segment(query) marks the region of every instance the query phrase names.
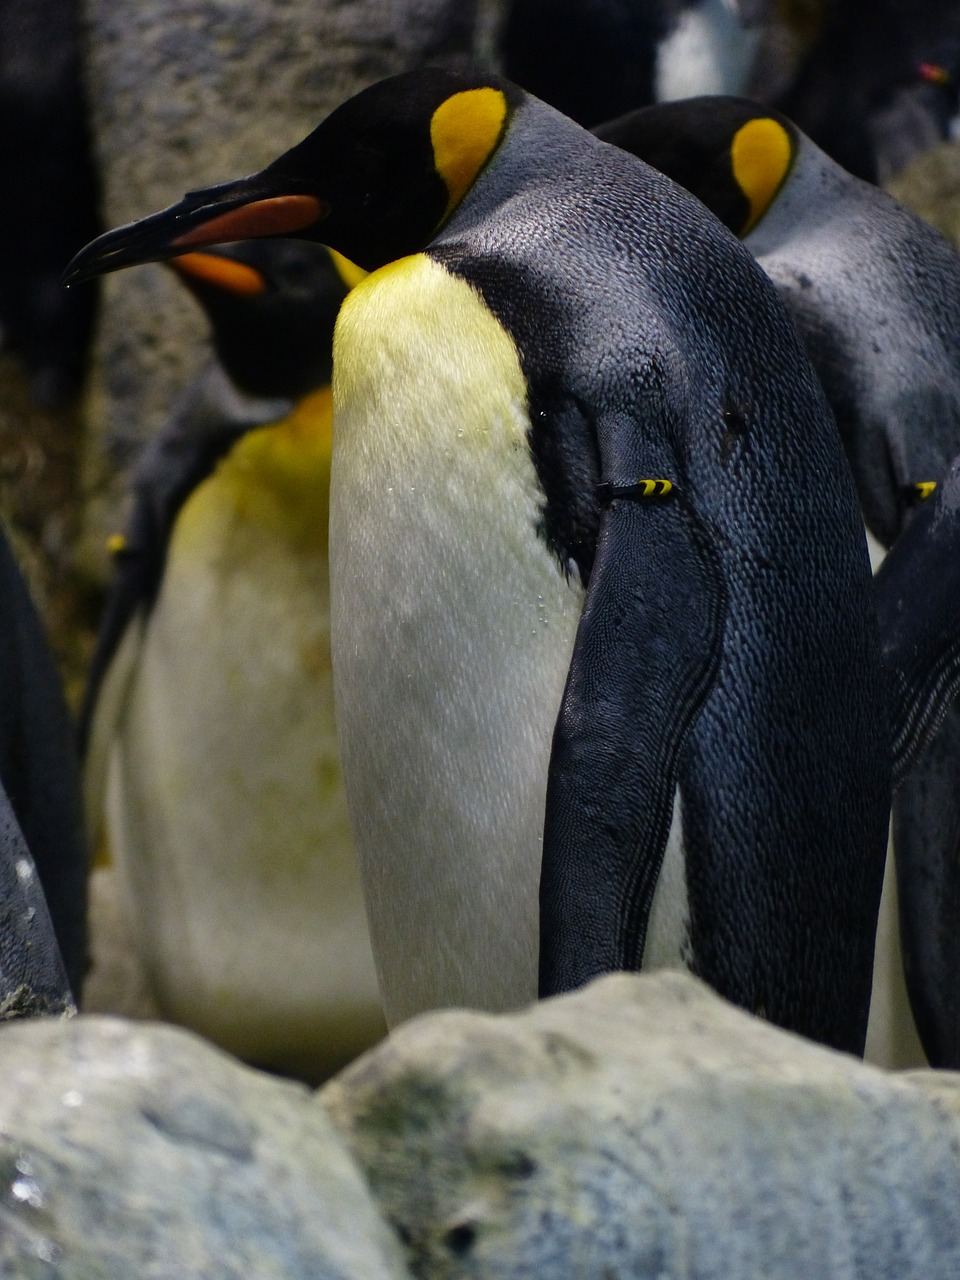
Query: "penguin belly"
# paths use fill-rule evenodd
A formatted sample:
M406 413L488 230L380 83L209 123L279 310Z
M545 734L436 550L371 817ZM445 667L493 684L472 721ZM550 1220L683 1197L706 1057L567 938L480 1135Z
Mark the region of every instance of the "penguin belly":
M325 503L319 498L300 526L290 517L305 495L258 487L259 459L249 466L253 431L187 501L174 530L160 593L147 622L143 647L109 765L107 806L110 841L121 868L146 970L165 1015L196 1030L249 1061L318 1079L376 1041L384 1029L343 789L335 734L329 642Z
M391 1025L424 1009L453 1005L506 1010L537 998L538 894L547 772L552 738L584 596L574 569L568 577L537 531L544 500L528 444L527 391L515 343L474 290L424 253L384 267L351 292L339 316L334 345L334 429L330 536L333 650L338 722L344 771L387 1021Z
M658 46L654 74L654 95L657 102L710 94L740 94L746 90L760 42L760 31L758 27L748 28L743 24L736 6L727 0L701 0L680 10L674 29Z

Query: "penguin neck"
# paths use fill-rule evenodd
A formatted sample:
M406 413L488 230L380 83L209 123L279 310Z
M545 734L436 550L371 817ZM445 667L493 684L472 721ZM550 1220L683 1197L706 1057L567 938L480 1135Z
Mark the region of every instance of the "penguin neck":
M326 555L332 431L332 392L328 384L301 398L288 415L273 423L246 432L218 467L218 479L229 486L237 512L247 519L263 524L302 548L310 547L318 554Z
M834 219L840 202L849 183L859 181L848 174L807 138L802 137L792 166L780 190L754 229L742 240L756 259L796 243L798 237L816 238L823 227Z
M487 221L507 202L540 182L562 178L569 173L571 146L600 148L605 145L578 124L538 99L528 97L516 111L510 123L507 136L462 201L434 239L431 244L455 242L475 227Z

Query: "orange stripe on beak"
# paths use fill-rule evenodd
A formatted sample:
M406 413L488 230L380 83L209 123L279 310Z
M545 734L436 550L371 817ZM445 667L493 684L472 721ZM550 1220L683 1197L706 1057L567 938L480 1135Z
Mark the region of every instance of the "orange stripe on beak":
M327 211L326 205L311 195L288 195L259 200L214 217L173 240L170 247L183 248L198 248L240 240L289 234L304 229L319 220Z
M266 283L261 273L249 265L213 254L194 252L171 259L169 265L185 276L237 295L251 296L265 292Z

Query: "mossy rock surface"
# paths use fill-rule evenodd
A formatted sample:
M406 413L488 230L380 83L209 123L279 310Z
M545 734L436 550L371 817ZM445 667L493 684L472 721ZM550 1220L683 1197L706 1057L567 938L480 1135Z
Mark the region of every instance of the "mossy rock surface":
M448 1011L413 1020L325 1087L320 1096L367 1176L384 1212L407 1243L409 1262L417 1277L491 1280L634 1277L638 1280L865 1280L955 1280L960 1273L960 1116L956 1078L928 1072L922 1088L776 1029L732 1007L690 976L611 975L580 991L508 1017Z

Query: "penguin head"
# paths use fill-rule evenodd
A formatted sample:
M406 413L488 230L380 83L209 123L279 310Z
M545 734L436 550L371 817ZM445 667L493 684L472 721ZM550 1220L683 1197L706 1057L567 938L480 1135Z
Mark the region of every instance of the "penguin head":
M367 271L424 248L455 210L504 138L512 113L527 95L507 81L487 75L431 69L411 72L379 82L341 105L310 135L263 170L247 178L192 193L164 211L101 236L80 252L67 268L63 282L69 285L124 266L164 259L217 244L260 237L294 236L327 244Z
M756 227L775 200L794 164L801 136L796 127L784 116L747 99L721 96L707 96L651 105L594 128L596 136L627 151L656 168L697 196L735 235L742 238Z
M202 306L211 325L212 339L219 361L235 385L252 396L297 398L329 382L331 376L333 327L346 292L366 274L342 256L324 246L292 240L263 239L187 253L170 260L169 265Z

